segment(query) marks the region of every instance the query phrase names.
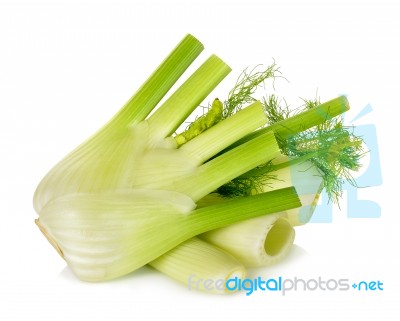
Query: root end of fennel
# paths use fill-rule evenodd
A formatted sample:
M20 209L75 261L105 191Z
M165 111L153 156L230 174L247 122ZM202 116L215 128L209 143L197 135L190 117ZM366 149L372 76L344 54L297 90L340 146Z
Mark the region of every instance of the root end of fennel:
M37 226L42 233L48 241L62 258L64 259L64 254L62 250L59 246L56 241L48 232L44 226L40 223L40 219L35 219L34 221Z

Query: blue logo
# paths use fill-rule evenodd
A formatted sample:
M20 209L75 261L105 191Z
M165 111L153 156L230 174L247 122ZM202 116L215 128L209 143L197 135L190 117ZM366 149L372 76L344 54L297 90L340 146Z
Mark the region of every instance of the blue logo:
M352 288L359 291L383 291L383 282L379 281L369 281L371 282L362 281L358 283L353 283Z

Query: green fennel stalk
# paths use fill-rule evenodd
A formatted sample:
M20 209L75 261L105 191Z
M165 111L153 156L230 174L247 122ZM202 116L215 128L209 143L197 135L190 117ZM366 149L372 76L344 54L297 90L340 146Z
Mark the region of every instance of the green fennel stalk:
M303 107L291 111L285 102L283 106L275 94L266 94L262 101L268 120L267 126L250 133L229 146L227 150L238 146L267 132L274 132L282 153L290 157L289 161L278 164L271 162L257 167L216 189L219 194L226 197L238 197L251 194L255 191L261 191L263 186L275 178L272 172L297 163L310 161L319 169L324 183L324 187L330 199L337 203L340 197L343 183L347 181L353 184L352 172L358 170L361 165L361 159L365 153L362 144L362 139L353 134L351 127L345 126L340 115L349 110L349 102L345 96L341 96L326 102L322 103L317 99L303 101ZM264 81L268 79L274 79L281 76L279 69L275 63L260 72L253 68L250 72L246 70L242 73L225 101L222 113L228 119L242 108L243 104L256 101L253 95L260 87L265 88Z

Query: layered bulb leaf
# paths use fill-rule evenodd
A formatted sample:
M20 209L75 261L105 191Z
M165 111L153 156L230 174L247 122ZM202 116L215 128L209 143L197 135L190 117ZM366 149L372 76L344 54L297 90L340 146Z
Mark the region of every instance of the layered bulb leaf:
M82 193L66 195L48 203L40 214L40 218L37 223L42 231L80 279L88 281L98 281L111 279L128 273L144 265L161 253L180 243L173 240L169 237L181 235L179 230L182 226L184 217L195 207L194 202L188 197L180 193L168 191L146 190L134 189L115 192L92 193L88 194ZM160 229L170 231L167 238L159 238Z
M294 188L288 188L237 200L233 200L203 208L194 210L196 205L190 197L178 192L158 190L135 189L98 193L84 193L70 194L56 199L48 203L42 211L36 223L50 242L67 262L73 271L80 279L88 281L101 281L115 278L130 273L162 255L192 237L210 230L220 228L235 222L286 209L301 206Z

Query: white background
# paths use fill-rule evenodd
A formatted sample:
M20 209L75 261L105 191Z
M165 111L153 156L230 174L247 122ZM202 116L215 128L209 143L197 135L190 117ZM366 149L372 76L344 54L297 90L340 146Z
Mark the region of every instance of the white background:
M395 124L399 98L400 51L398 45L400 33L399 11L397 1L235 1L161 1L0 1L0 153L0 320L160 320L241 319L255 317L260 320L288 319L309 320L398 320L400 313L394 299L400 284L398 277L399 213L392 200L398 199L398 189L394 183L398 175L398 162L395 155L398 128ZM256 293L249 297L244 295L218 296L193 292L148 268L113 282L94 284L83 283L76 279L33 224L36 215L32 207L32 194L40 179L56 162L110 118L186 33L193 33L207 48L197 61L197 65L212 53L216 53L232 67L233 71L210 98L224 96L242 69L259 64L268 64L275 60L290 83L281 82L280 87L288 101L299 104L297 97L314 97L317 91L323 101L348 93L353 117L370 102L374 111L360 120L358 124L376 124L384 183L380 186L359 191L360 197L377 201L383 211L380 219L348 219L344 201L341 211L336 210L331 224L311 224L297 229L296 245L286 261L270 269L262 269L253 273L264 277L347 278L354 280L381 280L384 284L384 291L366 292L293 292L283 297L277 293Z

